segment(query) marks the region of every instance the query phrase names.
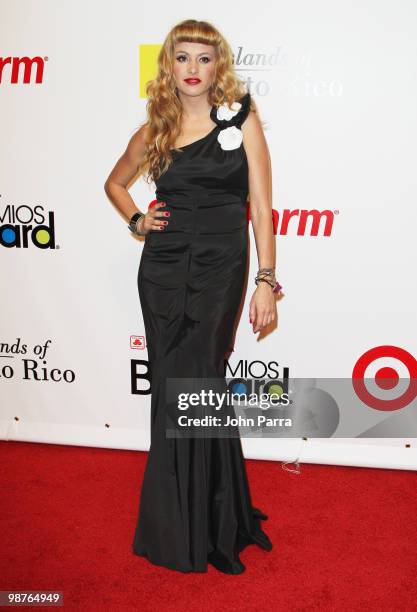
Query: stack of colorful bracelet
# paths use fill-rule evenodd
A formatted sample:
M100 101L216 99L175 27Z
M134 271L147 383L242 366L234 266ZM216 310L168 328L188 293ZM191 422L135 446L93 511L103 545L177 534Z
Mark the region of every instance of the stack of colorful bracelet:
M257 285L261 282L265 282L270 285L274 293L279 293L283 287L275 280L275 268L260 268L255 278L255 284Z

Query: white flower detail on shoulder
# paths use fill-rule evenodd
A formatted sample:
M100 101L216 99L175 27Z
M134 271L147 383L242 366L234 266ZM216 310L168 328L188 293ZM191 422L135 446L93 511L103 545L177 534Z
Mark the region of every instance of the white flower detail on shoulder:
M229 120L237 114L242 106L239 102L235 101L230 108L227 104L220 105L217 109L217 118L220 120Z
M221 130L218 135L217 139L221 146L222 150L232 150L238 148L241 144L243 140L243 136L241 130L235 126L231 126Z
M242 102L234 101L230 107L227 103L217 106L216 119L219 121L220 129L217 139L223 150L231 150L239 148L243 140L243 135L241 130L236 123L240 123L237 121L231 121L242 109ZM230 123L235 123L234 125L230 125Z

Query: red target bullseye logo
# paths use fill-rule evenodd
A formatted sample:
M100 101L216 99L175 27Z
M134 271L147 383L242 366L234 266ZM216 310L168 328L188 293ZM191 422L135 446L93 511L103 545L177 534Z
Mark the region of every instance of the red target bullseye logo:
M415 398L417 394L417 360L407 350L394 346L386 345L373 348L362 355L355 364L352 375L352 383L355 391L360 400L369 406L376 409L386 411L392 411L400 409L410 404ZM365 382L365 373L367 368L376 360L382 358L392 358L397 360L407 368L410 377L407 389L398 398L383 399L373 396L366 387ZM390 390L394 389L399 379L398 372L392 367L382 367L374 374L375 382L381 390Z

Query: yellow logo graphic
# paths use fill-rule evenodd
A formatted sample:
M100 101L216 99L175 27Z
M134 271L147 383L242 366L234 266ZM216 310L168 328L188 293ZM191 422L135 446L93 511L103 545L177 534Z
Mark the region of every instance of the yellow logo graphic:
M162 44L141 44L139 47L139 97L146 98L146 92L145 88L148 81L154 79L157 73L157 58Z

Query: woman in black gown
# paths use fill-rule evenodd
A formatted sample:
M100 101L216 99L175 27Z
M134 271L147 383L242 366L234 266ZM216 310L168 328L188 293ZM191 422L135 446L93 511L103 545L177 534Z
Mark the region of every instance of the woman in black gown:
M158 140L157 126L153 135L151 118L134 137L106 183L106 192L131 221L131 230L146 236L138 273L138 287L146 334L151 381L151 443L140 496L139 515L133 542L133 552L156 564L184 572L205 572L209 562L224 573L239 574L245 570L238 553L251 542L270 552L272 544L259 523L268 516L252 505L240 437L166 438L166 380L174 378L224 377L224 357L231 347L233 328L241 300L247 270L248 232L246 205L249 187L249 164L252 159L254 178L251 185L251 212L260 263L273 269L275 257L271 216L269 160L266 142L249 93L243 93L241 84L234 75L226 41L209 23L189 20L177 26L168 35L159 57L160 76L147 87L148 96L161 100L161 71L169 57L173 65L170 95L183 102L192 101L187 109L205 119L182 123L182 130L176 135L175 125L168 133L165 150L172 158L169 167L159 174L154 172L157 204L143 216L120 196L140 163L132 164L132 157L151 166L150 144ZM273 282L259 282L251 302L254 331L258 331L276 318L275 278L272 272L266 278ZM234 86L234 103L211 104L208 100L226 84L225 73ZM214 71L219 54L223 54L223 74ZM248 128L244 143L242 126L247 119ZM197 77L201 81L195 85L184 80ZM163 160L161 144L158 149L160 164ZM178 134L184 144L175 146ZM210 109L205 115L202 111L208 102ZM198 133L189 126L198 124Z

